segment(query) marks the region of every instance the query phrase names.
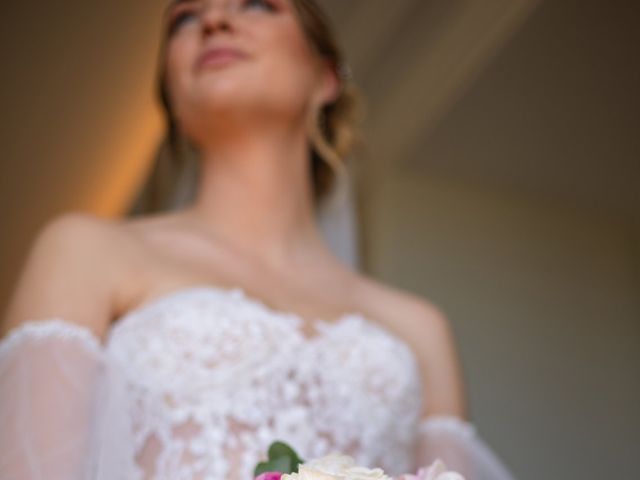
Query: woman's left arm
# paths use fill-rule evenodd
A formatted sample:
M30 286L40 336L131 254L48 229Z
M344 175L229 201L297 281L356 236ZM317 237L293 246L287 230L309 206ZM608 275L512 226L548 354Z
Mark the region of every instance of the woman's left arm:
M504 464L478 434L475 427L468 419L462 370L453 331L446 316L437 308L425 302L420 307L416 324L420 331L416 338L419 338L418 359L420 366L425 395L425 401L419 426L416 459L418 467L428 466L440 458L449 468L462 474L466 480L514 480L513 476Z

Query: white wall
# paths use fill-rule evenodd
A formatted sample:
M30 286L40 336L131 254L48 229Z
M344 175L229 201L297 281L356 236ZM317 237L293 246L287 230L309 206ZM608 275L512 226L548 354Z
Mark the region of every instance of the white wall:
M482 434L522 480L549 478L572 480L611 478L637 478L637 456L640 451L640 292L638 236L632 237L630 226L511 192L503 192L414 172L389 174L367 208L373 214L367 235L372 273L394 284L422 294L443 308L452 322L457 335L467 381L471 413Z

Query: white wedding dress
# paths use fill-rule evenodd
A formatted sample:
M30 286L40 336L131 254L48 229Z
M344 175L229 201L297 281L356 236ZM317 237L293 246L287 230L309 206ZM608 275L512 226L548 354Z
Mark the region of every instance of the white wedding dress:
M405 342L357 312L343 316L338 322L316 321L313 337L302 332L303 319L291 313L275 310L237 288L231 289L195 284L155 298L118 319L102 342L87 329L60 318L33 319L12 330L0 343L0 480L251 480L255 464L263 458L270 442L281 439L295 448L304 460L336 451L353 456L360 465L383 468L388 474L409 473L439 457L470 480L513 480L509 473L467 422L444 416L421 419L423 401L429 402L429 392L423 392L415 356Z

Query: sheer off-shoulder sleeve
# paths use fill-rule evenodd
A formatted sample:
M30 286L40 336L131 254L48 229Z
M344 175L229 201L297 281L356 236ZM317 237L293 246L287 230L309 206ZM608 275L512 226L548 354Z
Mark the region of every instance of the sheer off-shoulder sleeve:
M423 466L431 465L438 458L444 462L448 468L462 474L466 480L515 480L515 478L506 466L484 440L480 437L473 424L453 416L439 415L422 419L419 425L418 434L418 465Z
M110 363L102 345L89 329L58 318L26 322L10 331L0 342L0 479L48 480L125 480L131 467L127 462L132 440L127 428L124 404L124 382L118 369Z

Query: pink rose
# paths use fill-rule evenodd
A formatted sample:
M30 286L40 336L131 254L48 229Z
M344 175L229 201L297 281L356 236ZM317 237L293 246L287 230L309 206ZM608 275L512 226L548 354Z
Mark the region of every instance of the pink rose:
M266 472L262 473L256 477L255 476L255 480L280 480L282 475L282 472Z
M447 470L446 466L441 460L436 460L433 464L428 467L421 467L416 474L405 474L397 476L394 480L465 480L459 473Z

